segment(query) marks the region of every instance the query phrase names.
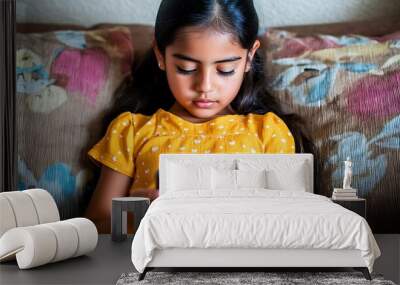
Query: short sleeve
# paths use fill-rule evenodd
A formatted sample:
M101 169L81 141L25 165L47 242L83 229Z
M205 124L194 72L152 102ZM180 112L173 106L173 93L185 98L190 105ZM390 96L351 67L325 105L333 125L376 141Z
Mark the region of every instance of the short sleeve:
M124 112L112 121L108 127L105 136L89 150L88 154L91 160L97 165L102 164L114 170L130 177L134 177L134 165L133 161L134 141L134 122L132 113L128 112Z
M295 144L293 136L289 129L283 120L274 113L270 112L265 114L263 120L263 137L264 153L295 153Z

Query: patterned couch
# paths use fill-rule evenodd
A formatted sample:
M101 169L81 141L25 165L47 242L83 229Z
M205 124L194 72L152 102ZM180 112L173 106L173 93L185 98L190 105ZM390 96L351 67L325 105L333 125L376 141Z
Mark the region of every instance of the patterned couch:
M352 185L359 190L358 195L367 198L367 219L375 233L400 233L398 218L400 214L400 53L400 20L385 19L377 21L293 27L270 28L260 34L262 49L266 56L270 90L287 111L300 115L305 121L317 148L317 157L320 167L316 176L317 194L331 196L333 187L340 187L343 174L343 160L350 155L354 164ZM39 24L19 24L17 38L17 84L18 172L19 189L40 188L48 190L55 199L63 219L82 215L93 191L100 171L88 158L86 154L89 148L102 137L101 122L102 117L112 103L114 92L130 75L130 66L138 62L151 43L153 27L138 25L98 25L90 29L74 26L63 26Z

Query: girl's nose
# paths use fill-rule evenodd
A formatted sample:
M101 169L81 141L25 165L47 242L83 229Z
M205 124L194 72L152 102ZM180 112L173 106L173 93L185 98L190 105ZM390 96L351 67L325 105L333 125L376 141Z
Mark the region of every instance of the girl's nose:
M197 79L197 91L201 93L208 93L212 91L213 90L212 81L212 75L211 71L204 70L200 72Z

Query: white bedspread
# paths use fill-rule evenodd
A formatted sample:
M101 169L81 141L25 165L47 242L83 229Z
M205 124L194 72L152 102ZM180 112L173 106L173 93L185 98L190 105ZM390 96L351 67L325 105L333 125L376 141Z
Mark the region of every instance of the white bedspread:
M380 256L380 251L368 224L365 219L349 210L345 209L324 196L298 191L288 191L250 189L231 192L224 192L219 190L217 198L214 194L200 193L196 190L164 194L152 203L136 232L132 245L132 261L136 269L141 273L151 260L155 249L174 248L267 248L338 249L358 249L370 272L372 271L374 260Z

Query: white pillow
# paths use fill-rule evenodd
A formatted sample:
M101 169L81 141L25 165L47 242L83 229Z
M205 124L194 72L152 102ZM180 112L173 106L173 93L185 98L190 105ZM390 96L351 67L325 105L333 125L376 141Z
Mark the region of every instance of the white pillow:
M241 169L235 171L237 176L236 179L238 188L267 188L267 174L266 176L267 171L265 169L259 170L239 170Z
M300 191L306 191L307 183L307 176L304 175L304 169L301 167L296 167L296 168L284 170L267 170L267 189L279 190Z
M190 189L212 189L211 180L211 167L203 166L187 166L170 162L168 165L168 170L167 187L168 191L184 191Z
M214 190L222 189L237 190L241 188L266 188L267 184L266 179L266 170L240 170L220 169L212 168L212 182Z
M307 161L303 160L299 161L288 159L281 159L273 161L258 159L238 159L237 164L239 170L255 170L266 169L266 179L267 183L266 188L276 190L305 191L311 188L311 183L309 177L310 176L308 168Z
M221 189L237 190L236 175L236 170L230 169L218 169L213 167L212 170L212 187L214 190Z

